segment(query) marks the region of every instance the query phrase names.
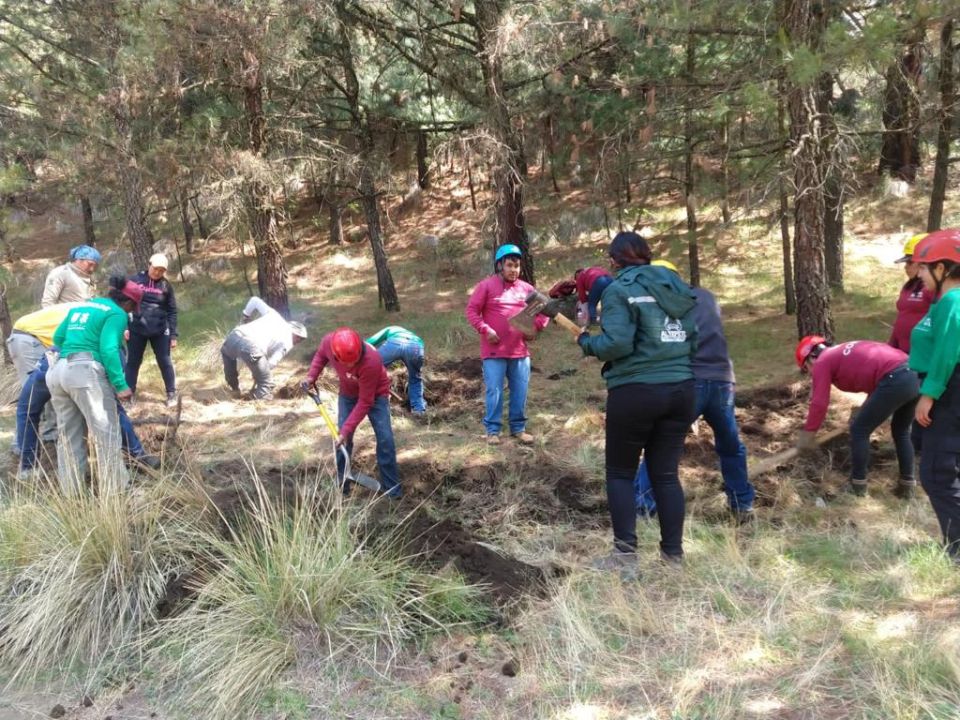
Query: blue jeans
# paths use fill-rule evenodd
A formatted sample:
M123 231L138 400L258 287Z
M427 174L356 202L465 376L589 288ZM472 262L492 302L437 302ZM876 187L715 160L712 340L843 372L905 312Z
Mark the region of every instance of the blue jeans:
M752 509L756 491L748 479L746 449L740 439L735 414L735 387L733 383L699 379L696 383L696 394L695 417L703 417L714 433L715 449L720 461L720 467L729 506L734 511ZM639 512L652 515L657 512L645 461L641 464L634 481L637 508Z
M52 397L46 383L46 375L49 368L48 362L45 355L39 362L35 370L30 373L25 381L18 400L16 413L17 433L20 440L20 469L25 472L36 466L38 461L39 431L40 420L44 410ZM130 456L135 458L144 457L146 453L135 432L131 422L123 407L118 401L117 408L121 433L122 446Z
M421 344L396 340L387 340L377 348L379 354L385 367L388 367L398 360L403 362L407 370L408 376L408 394L411 412L425 412L427 407L424 397L422 375L422 369L424 362L424 349Z
M367 416L376 436L376 454L381 486L384 492L395 498L401 497L402 489L399 482L396 455L396 447L390 419L389 396L377 396L373 406ZM358 402L358 398L351 398L340 395L338 399L338 428L342 428L345 421ZM337 452L338 478L342 481L345 468L341 453ZM352 436L346 446L346 450L352 457L353 445ZM350 490L345 487L345 493Z
M485 415L483 421L487 435L499 435L502 427L503 397L503 387L505 379L509 389L508 421L510 434L516 434L524 431L526 424L525 407L530 374L530 357L512 359L492 358L483 359L482 363L485 388Z

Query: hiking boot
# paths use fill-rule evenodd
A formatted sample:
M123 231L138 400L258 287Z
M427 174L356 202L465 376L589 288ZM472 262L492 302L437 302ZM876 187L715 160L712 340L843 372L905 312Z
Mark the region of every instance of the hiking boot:
M917 486L916 482L908 482L900 481L893 492L894 496L903 500L911 500L915 495Z
M631 581L637 580L639 575L639 571L636 553L626 553L615 550L609 554L594 560L591 564L592 569L603 572L618 572L622 580Z
M139 466L152 470L159 470L161 466L161 461L159 457L152 455L144 455L132 459L133 464Z
M755 519L755 513L753 507L749 508L743 508L731 509L731 513L735 521L736 525L740 526L752 523Z
M678 569L682 568L684 558L683 554L667 554L661 550L660 555L660 560L661 564L669 568Z
M487 434L486 437L486 441L488 445L498 445L501 443L501 439L499 435L495 434Z
M853 495L857 497L867 497L867 484L850 481L842 489L844 493Z
M530 434L526 432L522 431L520 432L511 434L511 437L521 444L526 445L533 445L534 441L534 437Z
M176 407L177 403L177 392L169 392L166 396L165 404L167 408L172 408Z
M412 420L417 424L426 424L428 419L426 411L412 411L411 416Z

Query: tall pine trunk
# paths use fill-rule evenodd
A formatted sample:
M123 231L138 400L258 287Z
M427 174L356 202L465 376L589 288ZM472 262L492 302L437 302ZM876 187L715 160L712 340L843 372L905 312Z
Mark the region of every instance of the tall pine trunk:
M279 241L277 220L273 206L271 189L259 178L249 177L245 181L244 196L249 229L256 251L258 274L257 281L259 294L264 301L285 317L289 318L289 304L286 280L287 276ZM260 60L251 50L243 50L243 82L244 104L248 126L249 151L261 159L266 153L266 119L263 108L263 92Z
M784 291L785 315L792 315L796 314L796 298L793 273L792 250L789 217L789 201L785 176L788 170L786 157L781 155L778 183L779 197L779 222L781 233L781 243ZM778 107L777 111L778 133L783 143L783 147L787 146L788 136L785 123L786 117L785 101L786 94L784 81L782 77L778 79Z
M802 83L788 81L786 103L790 121L790 152L792 160L795 193L794 200L794 266L798 332L800 336L818 334L833 339L833 329L829 286L827 282L824 252L824 180L823 155L820 120L817 116L817 89L814 81ZM814 0L785 0L784 26L793 47L806 46L816 53L819 45L822 18L820 4Z
M80 195L81 212L83 223L85 244L92 246L96 246L96 237L92 207L89 196L85 195Z
M535 285L535 267L525 226L524 203L523 195L526 166L521 139L512 124L504 87L503 71L498 40L500 22L503 11L501 0L476 0L475 5L477 39L482 50L480 54L488 120L494 137L500 144L492 179L496 195L496 213L497 245L516 244L522 251L521 278Z
M189 201L186 191L180 189L177 195L180 217L184 235L185 245L185 251L189 254L194 253L194 235L193 226L189 216Z
M418 185L421 190L427 190L430 186L430 175L428 157L427 133L422 129L416 130L416 150L417 172Z
M684 113L684 138L685 144L684 167L685 171L684 182L684 193L686 209L687 236L689 269L690 273L689 281L692 286L696 287L700 286L700 267L696 205L694 166L693 160L695 141L694 134L692 109L688 103ZM693 33L688 33L687 40L685 74L686 81L692 85L694 81L696 54L695 37Z
M949 17L943 24L940 37L941 51L939 74L940 108L936 155L927 224L927 231L933 231L941 228L943 210L948 178L949 160L952 132L952 122L955 100L954 58L955 48L953 40L954 19Z
M919 94L917 86L920 77L922 48L919 40L910 43L901 57L889 67L886 73L886 83L883 101L882 118L884 132L878 171L881 175L886 171L892 176L910 183L914 182L921 163L920 148L920 129L921 123Z
M818 88L818 110L821 126L822 164L824 176L824 249L828 282L833 290L843 291L844 265L843 239L844 229L844 198L843 173L840 165L843 161L837 148L839 143L838 130L833 114L833 76L829 73L822 73L819 79Z

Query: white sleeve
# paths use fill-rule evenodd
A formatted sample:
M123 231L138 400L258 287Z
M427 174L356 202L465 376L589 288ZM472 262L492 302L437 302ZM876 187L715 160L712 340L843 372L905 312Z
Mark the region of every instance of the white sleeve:
M248 301L243 311L243 315L247 317L252 317L255 312L260 316L266 315L268 311L273 310L260 298L253 295Z
M271 369L277 366L283 358L292 348L292 342L274 341L270 347L266 359L268 364Z

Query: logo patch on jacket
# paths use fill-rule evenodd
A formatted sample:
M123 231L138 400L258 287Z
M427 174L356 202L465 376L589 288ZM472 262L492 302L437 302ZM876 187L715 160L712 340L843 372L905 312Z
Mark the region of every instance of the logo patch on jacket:
M664 326L660 335L661 342L669 343L680 342L685 342L687 339L687 334L679 320L667 317L664 321Z
M654 297L648 295L644 296L632 296L628 298L628 304L647 303L655 303L656 301Z

